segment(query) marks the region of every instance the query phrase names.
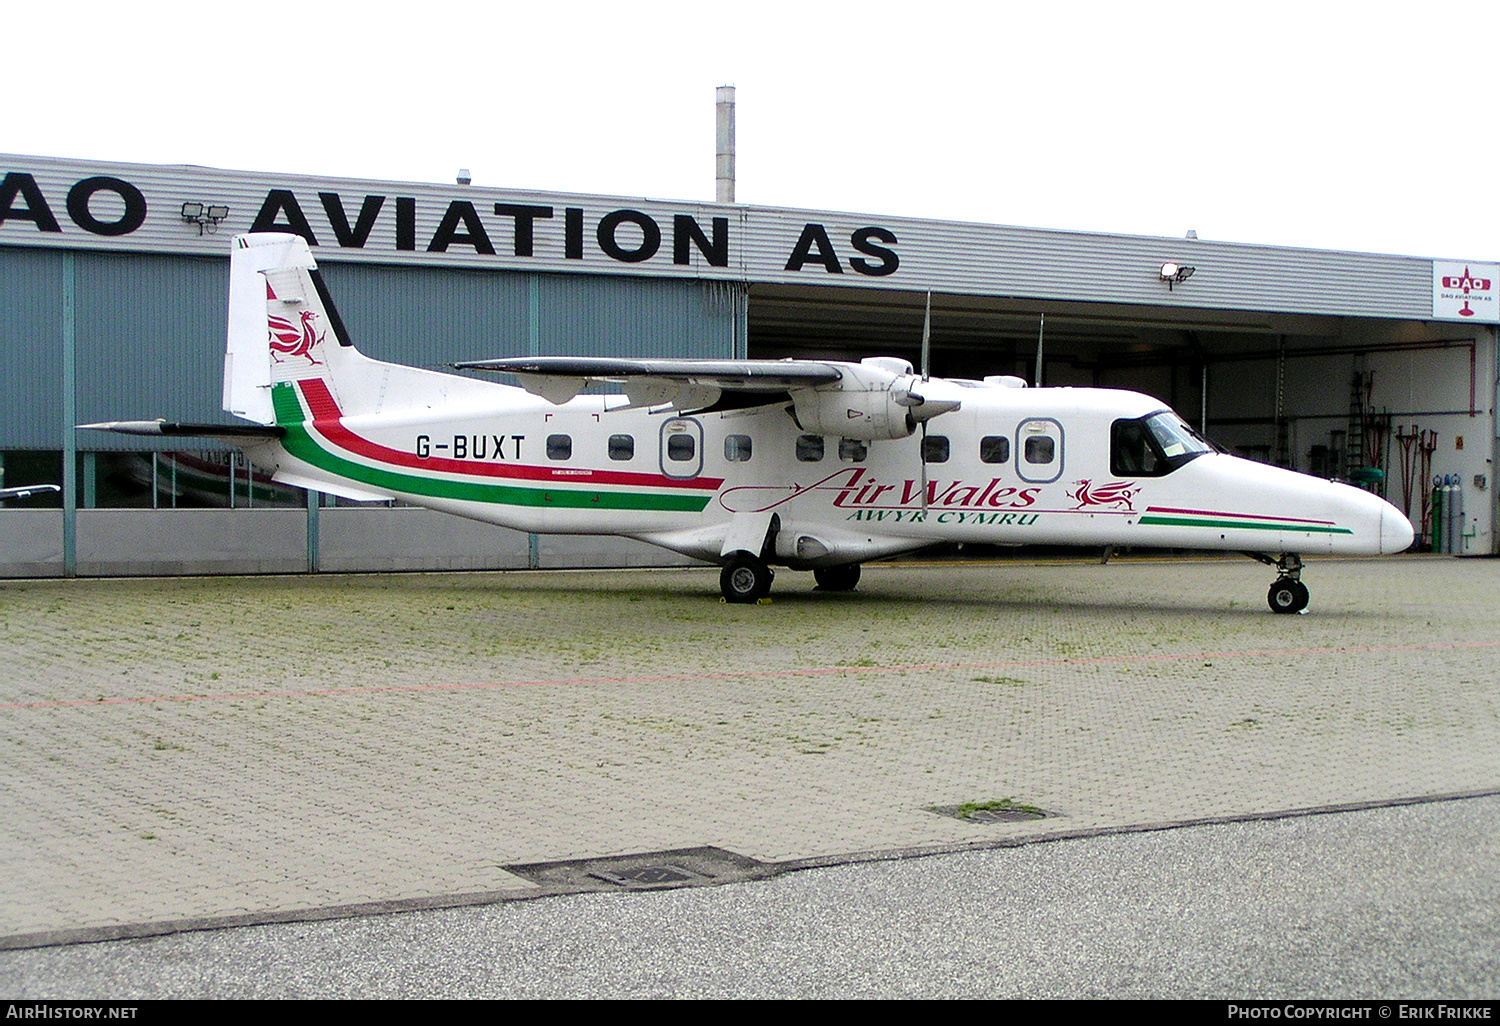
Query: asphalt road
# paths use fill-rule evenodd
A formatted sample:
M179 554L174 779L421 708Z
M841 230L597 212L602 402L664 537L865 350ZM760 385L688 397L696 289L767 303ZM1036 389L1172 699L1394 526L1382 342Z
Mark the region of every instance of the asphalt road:
M1500 997L1500 796L1038 843L1015 848L807 870L753 883L646 893L569 895L474 908L200 932L148 939L0 952L0 995L13 998L281 998L826 997L1489 999Z

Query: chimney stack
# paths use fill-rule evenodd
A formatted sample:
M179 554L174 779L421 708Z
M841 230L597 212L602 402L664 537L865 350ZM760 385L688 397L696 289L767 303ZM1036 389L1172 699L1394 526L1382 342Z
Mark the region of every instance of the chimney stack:
M735 86L720 86L716 91L716 203L735 203Z

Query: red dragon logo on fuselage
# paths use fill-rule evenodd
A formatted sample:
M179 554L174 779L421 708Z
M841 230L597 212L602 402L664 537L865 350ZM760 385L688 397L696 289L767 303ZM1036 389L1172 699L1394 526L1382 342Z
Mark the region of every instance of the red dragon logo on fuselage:
M1093 506L1112 506L1133 512L1132 498L1141 491L1132 481L1114 481L1095 487L1090 480L1085 479L1075 482L1076 488L1067 494L1078 502L1077 509Z

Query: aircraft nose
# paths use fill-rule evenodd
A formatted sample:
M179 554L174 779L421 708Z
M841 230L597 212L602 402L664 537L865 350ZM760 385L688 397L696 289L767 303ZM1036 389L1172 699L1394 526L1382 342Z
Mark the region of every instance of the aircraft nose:
M1380 525L1380 550L1382 554L1392 554L1406 551L1411 545L1414 539L1414 529L1409 520L1391 504L1385 503L1382 511Z

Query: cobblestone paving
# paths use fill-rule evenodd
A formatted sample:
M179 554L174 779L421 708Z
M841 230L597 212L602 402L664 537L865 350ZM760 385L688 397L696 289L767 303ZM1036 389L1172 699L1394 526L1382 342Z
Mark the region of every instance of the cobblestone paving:
M0 582L0 935L494 891L525 895L533 886L502 868L511 864L713 845L769 862L928 847L1500 788L1500 561L1408 557L1310 563L1311 615L1274 617L1263 604L1270 573L1246 560L869 566L855 594L814 594L809 575L782 572L772 605L743 607L718 602L716 570L196 579ZM1054 815L1031 823L975 825L927 809L1006 798L1037 805Z

